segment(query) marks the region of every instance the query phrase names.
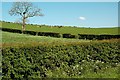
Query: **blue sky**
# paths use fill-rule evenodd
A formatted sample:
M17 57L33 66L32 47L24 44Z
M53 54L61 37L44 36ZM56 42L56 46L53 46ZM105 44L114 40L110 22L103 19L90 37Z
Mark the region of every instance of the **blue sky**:
M119 2L120 0L0 0L3 2L11 2L22 1L35 2Z
M29 23L36 24L41 24L54 25L58 25L75 26L92 27L114 27L118 26L118 3L116 2L33 2L33 5L41 8L42 9L42 13L46 16L40 17L35 17L29 18ZM20 16L10 16L8 13L8 12L12 6L13 2L2 2L2 20L6 21L10 21L15 22L18 18L19 20Z

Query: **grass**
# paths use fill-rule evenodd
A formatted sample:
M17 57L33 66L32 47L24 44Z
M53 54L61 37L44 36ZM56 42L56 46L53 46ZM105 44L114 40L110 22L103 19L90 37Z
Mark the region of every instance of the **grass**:
M27 44L28 45L34 43L32 44L44 43L49 44L47 43L51 44L53 43L56 44L54 43L59 44L63 44L67 42L68 43L77 43L86 42L90 42L90 40L84 40L74 39L60 38L47 37L43 36L35 36L24 34L13 33L7 32L2 31L2 42L3 46L6 45L7 47L7 45L11 46L12 44L12 46L17 45L26 45Z
M33 25L27 24L26 26L26 30L32 31L45 32L50 32L63 33L61 34L66 33L68 33L76 35L79 34L97 34L97 35L101 34L105 34L118 35L119 34L118 31L119 28L115 27L116 28L84 28L80 27L82 28L74 27L67 27L63 26L62 28L55 27L45 26L40 27L37 25ZM21 30L21 25L19 24L14 23L2 22L2 27L4 28L8 28L17 29Z
M120 65L119 67L109 68L105 70L100 70L99 72L95 73L88 73L83 75L82 77L85 78L118 78L119 76L119 72L118 72Z
M27 45L31 46L34 45L32 46L36 45L49 44L53 45L51 44L58 44L56 45L63 44L80 44L87 43L87 44L91 42L106 42L113 41L111 42L116 41L120 40L118 39L104 40L89 40L75 39L61 38L46 37L44 36L35 36L24 34L13 33L1 31L2 36L1 40L2 38L2 41L0 45L3 46L7 46L5 47L9 46L7 47L12 46L26 46Z
M89 78L87 79L93 78L93 80L95 79L98 80L95 78L105 78L109 80L109 78L113 79L116 78L120 78L120 73L119 72L120 66L116 66L118 67L104 69L97 72L98 73L94 72L89 72L89 71L84 74L83 74L79 76L77 76L69 77L63 74L64 73L59 74L57 74L61 72L59 71L55 71L52 73L47 74L49 75L56 75L55 78L56 76L59 77L72 78Z

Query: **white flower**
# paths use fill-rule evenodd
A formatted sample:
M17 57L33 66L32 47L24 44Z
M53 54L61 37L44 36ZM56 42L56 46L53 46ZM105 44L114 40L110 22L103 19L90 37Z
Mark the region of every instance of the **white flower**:
M80 68L83 69L83 67Z
M91 55L86 55L89 57Z
M80 74L81 74L81 72L77 73Z
M97 60L96 63L99 63L101 61Z
M85 60L82 60L82 62L85 62Z
M76 65L76 67L79 67L79 65Z
M102 63L104 63L103 61Z

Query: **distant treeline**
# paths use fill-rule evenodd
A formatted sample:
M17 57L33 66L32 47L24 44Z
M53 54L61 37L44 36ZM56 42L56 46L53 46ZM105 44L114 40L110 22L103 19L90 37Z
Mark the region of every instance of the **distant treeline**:
M65 27L75 27L73 28L77 27L76 28L79 26L68 26L56 25L52 25L40 24L42 25L34 24L26 24L29 25L33 25L31 26L35 25L33 26L44 27L56 27L60 28ZM0 21L0 22L11 23L20 24L21 25L23 23L17 22L12 22ZM82 28L84 28L83 26Z
M76 35L68 34L64 34L52 32L44 32L30 31L24 31L24 34L34 35L35 37L35 35L40 36L47 36L61 38L70 38L81 39L94 40L100 40L107 39L118 38L116 39L120 38L120 35L105 35L107 34L103 35L99 35L89 34L80 34ZM17 29L4 28L0 28L0 30L14 33L20 33L21 35L22 31Z

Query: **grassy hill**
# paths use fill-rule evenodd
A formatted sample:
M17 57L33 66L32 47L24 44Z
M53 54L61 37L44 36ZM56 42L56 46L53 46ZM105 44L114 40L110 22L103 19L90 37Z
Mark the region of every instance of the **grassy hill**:
M118 35L118 29L120 29L116 27L114 28L84 28L80 27L82 28L74 27L68 27L62 26L60 29L59 26L54 26L40 25L33 25L27 24L26 26L26 30L31 31L46 32L54 32L63 34L64 33L69 33L74 35L79 34L101 34L99 35L103 34ZM8 28L17 29L21 30L21 25L16 23L2 22L0 23L2 23L2 27L4 28Z

